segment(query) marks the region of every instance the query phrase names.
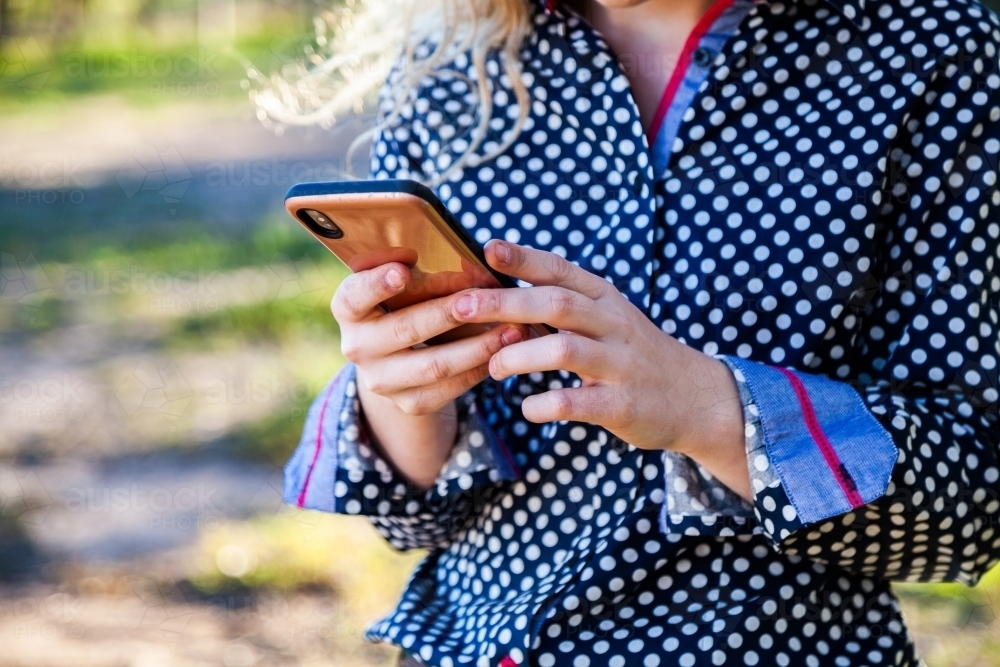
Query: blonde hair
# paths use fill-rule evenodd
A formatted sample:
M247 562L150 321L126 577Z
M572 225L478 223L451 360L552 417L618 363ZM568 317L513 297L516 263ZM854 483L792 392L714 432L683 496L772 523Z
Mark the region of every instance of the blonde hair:
M455 160L421 179L434 186L457 174L465 165L474 166L502 154L519 136L530 109L529 93L521 77L520 48L531 29L531 0L347 0L342 10L325 12L316 19L316 46L307 50L305 59L286 64L280 71L265 76L253 67L248 67L252 98L262 121L282 126L318 124L330 128L341 114L363 112L366 103L381 86L388 103L379 110L376 125L353 141L348 151L348 172L353 152L377 132L400 124L402 111L415 98L417 89L435 77L452 76L464 80L474 92L471 116L476 119L469 138L455 136L448 141L463 149ZM494 55L501 60L502 70L516 98L519 112L513 128L504 134L501 142L483 145L493 114L493 82L488 75L486 63ZM474 79L449 67L462 54L468 54L474 73Z

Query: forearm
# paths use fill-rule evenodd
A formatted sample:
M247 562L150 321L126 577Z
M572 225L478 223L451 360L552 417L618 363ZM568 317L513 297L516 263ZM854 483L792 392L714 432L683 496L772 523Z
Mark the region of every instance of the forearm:
M357 385L363 415L374 445L402 476L418 487L426 489L433 484L449 455L457 433L457 408L454 400L435 413L423 415L409 415L402 411L392 400L370 392L359 378Z

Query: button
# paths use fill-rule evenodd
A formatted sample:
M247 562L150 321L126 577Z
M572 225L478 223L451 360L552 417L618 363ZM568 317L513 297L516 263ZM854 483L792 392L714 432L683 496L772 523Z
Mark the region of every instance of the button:
M699 67L708 67L714 58L710 50L703 47L700 47L696 49L692 55L692 62Z

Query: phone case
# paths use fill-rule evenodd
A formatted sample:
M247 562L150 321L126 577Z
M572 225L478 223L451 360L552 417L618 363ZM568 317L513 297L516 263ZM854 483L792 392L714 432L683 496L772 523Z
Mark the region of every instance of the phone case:
M384 302L383 306L389 311L470 288L517 287L510 277L495 271L486 264L482 248L428 188L414 181L400 180L300 183L289 190L285 199L286 211L354 272L366 270L391 261L404 263L411 268L412 280L405 291ZM465 325L428 343L435 343L479 333L493 325ZM311 216L310 211L325 215L340 230L339 234L321 226ZM534 325L537 334L550 333L547 327Z

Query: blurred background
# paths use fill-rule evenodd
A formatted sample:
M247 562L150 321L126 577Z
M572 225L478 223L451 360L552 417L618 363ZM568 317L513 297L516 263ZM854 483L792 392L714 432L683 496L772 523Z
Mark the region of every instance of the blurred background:
M342 178L347 144L371 123L364 105L329 129L275 129L260 122L248 97L247 66L269 73L310 51L317 17L335 5L300 0L0 0L0 666L390 665L395 654L360 640L364 625L390 610L418 554L395 554L365 521L292 510L280 504L280 467L295 445L309 401L343 363L328 303L344 269L283 213L282 195L293 182ZM897 586L919 645L930 667L1000 665L1000 575L996 570L979 586ZM364 173L366 158L362 149L356 170Z

